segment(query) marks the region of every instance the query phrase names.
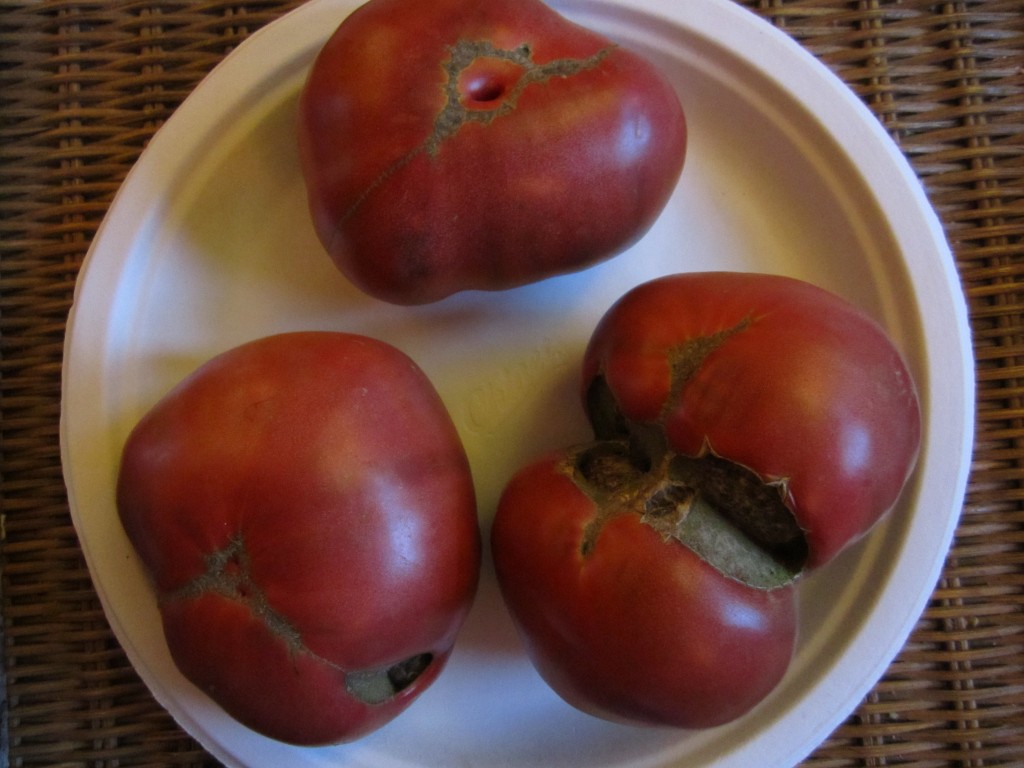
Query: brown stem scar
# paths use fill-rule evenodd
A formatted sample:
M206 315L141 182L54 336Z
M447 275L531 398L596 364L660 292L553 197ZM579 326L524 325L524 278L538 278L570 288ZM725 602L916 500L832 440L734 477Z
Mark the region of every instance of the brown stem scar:
M343 674L347 691L354 697L370 705L382 704L413 683L430 665L434 658L432 653L420 653L391 665L352 671L346 671L333 662L315 653L305 646L298 630L280 613L271 606L264 593L252 578L249 557L243 537L238 534L230 539L225 547L205 556L204 561L206 570L181 588L161 598L162 602L195 600L210 593L243 604L263 623L272 634L284 642L290 655L304 654Z
M734 326L703 336L695 336L668 348L666 352L668 364L669 391L662 405L658 417L650 423L655 426L654 432L660 432L659 428L679 406L683 391L709 355L720 347L730 338L746 330L756 321L748 315ZM587 391L585 408L596 437L601 440L636 439L640 425L631 422L622 412L615 396L602 372L591 381Z
M448 78L445 86L446 104L435 120L433 131L424 144L422 150L434 156L443 142L455 134L467 122L491 123L497 118L511 113L516 107L518 99L528 86L558 77L567 78L595 67L613 50L614 46L607 47L584 59L559 59L540 66L533 62L531 49L527 43L511 50L499 49L488 41L472 41L462 40L450 48L451 56L443 66ZM462 104L458 76L480 58L493 58L508 61L523 68L519 79L490 110L469 110Z
M587 523L583 532L580 550L581 557L589 557L592 553L597 539L606 522L617 515L627 512L641 500L648 491L645 481L646 472L638 466L625 441L605 441L597 444L573 457L562 470L594 500L598 512Z
M239 535L231 538L225 547L205 556L206 571L164 599L169 600L192 600L211 593L242 603L277 637L285 643L290 653L307 652L302 642L300 634L288 620L271 606L262 590L252 581L249 558L243 538Z
M556 78L568 78L595 67L618 46L610 45L585 58L567 58L554 60L545 64L536 64L532 59L532 49L525 43L511 50L498 48L488 41L459 40L455 45L449 47L450 56L442 65L446 74L444 106L435 118L431 132L422 143L397 159L369 184L347 210L342 218L342 223L352 217L370 194L422 153L435 156L444 142L453 136L465 125L472 122L488 125L498 118L510 114L516 107L519 98L530 85L540 84ZM514 64L522 68L519 79L486 109L469 109L463 104L459 87L459 76L475 62L482 58L492 58Z
M754 321L749 317L745 317L736 325L708 335L694 337L673 348L669 352L670 379L671 385L670 392L662 408L662 420L678 406L684 388L697 372L708 356L726 342L731 337L748 329Z

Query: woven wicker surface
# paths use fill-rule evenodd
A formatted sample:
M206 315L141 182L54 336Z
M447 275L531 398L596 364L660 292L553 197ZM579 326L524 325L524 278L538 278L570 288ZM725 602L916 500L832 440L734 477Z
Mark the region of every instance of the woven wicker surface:
M77 271L113 195L152 134L207 72L249 34L287 11L297 1L0 0L0 471L4 520L2 603L7 698L5 758L13 765L206 765L214 763L156 704L127 661L103 616L70 520L61 472L58 433L63 334ZM976 349L978 390L976 451L963 515L939 585L908 643L859 708L806 762L811 766L981 766L1024 763L1024 0L919 1L915 0L742 0L743 4L789 33L840 75L870 107L908 156L943 221L968 298Z

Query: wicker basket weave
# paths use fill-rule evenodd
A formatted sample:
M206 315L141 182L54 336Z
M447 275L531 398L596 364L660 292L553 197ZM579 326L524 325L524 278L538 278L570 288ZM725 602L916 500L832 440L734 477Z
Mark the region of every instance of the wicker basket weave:
M249 34L299 3L262 0L241 3L131 0L0 0L0 490L3 515L2 606L6 685L3 761L15 766L215 765L151 698L113 637L90 580L68 512L58 446L61 365L65 323L79 266L113 195L150 137L207 72ZM820 768L903 765L940 766L1024 765L1024 0L742 0L742 4L792 35L852 87L897 141L925 185L952 245L969 304L977 363L977 445L963 515L939 585L908 643L855 713L805 763Z

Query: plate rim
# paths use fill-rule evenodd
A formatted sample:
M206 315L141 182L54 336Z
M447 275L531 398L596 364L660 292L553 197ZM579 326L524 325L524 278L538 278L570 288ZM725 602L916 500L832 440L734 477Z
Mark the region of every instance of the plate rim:
M909 163L869 109L835 75L794 40L753 13L728 0L690 0L685 9L690 15L687 30L706 29L710 19L720 22L723 14L733 14L736 25L723 25L725 39L742 35L740 30L756 24L765 48L760 55L777 52L796 57L816 75L811 80L834 88L833 98L840 98L862 118L856 130L867 130L870 139L888 150L886 169L911 191L921 216L917 232L922 228L939 251L942 269L940 275L915 275L914 284L929 277L931 286L947 293L957 316L952 319L959 329L963 406L958 470L949 485L956 508L962 508L973 447L974 391L973 358L967 312L953 258L936 214ZM81 523L67 437L70 427L66 397L74 372L76 318L94 254L102 248L115 211L123 211L133 185L139 183L158 151L150 148L169 142L175 126L184 124L201 103L202 95L211 93L210 80L227 81L237 78L246 58L263 57L260 47L266 37L277 35L292 25L307 24L360 4L359 0L311 0L253 33L209 72L161 128L129 172L112 201L81 266L66 327L62 373L60 428L61 459L73 521L84 551L88 549ZM931 594L931 588L905 607L897 634L902 638L894 648L879 655L869 671L861 665L862 679L857 686L859 701L872 687L902 647ZM162 688L142 673L135 649L114 614L100 585L96 585L106 616L136 669L154 696L182 724L191 733L205 732L201 725L168 701ZM662 0L565 0L551 3L560 10L628 7L632 11L678 25L680 20ZM806 738L791 754L794 762L807 755L840 724L853 708L816 724L811 740ZM945 526L938 537L943 545L931 564L927 581L936 584L959 518L959 512L944 518ZM749 55L730 48L734 55L751 65ZM215 754L222 745L211 745L203 741L204 746ZM85 551L91 577L94 572L89 551ZM804 105L806 94L794 98ZM756 67L761 73L770 76L762 65ZM221 759L234 759L225 750ZM849 654L845 652L838 660L846 660ZM938 382L929 380L930 389Z

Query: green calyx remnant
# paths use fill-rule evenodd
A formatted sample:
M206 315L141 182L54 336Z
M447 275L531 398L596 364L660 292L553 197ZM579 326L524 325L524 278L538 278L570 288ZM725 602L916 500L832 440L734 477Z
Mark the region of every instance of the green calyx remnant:
M434 659L431 653L420 653L389 666L346 672L332 662L313 652L304 645L300 634L287 618L273 608L264 593L252 579L249 557L242 535L231 537L225 547L204 557L206 570L183 587L162 598L163 602L195 600L210 594L243 604L262 622L271 633L285 643L290 655L305 654L344 674L346 689L352 696L369 705L383 704L414 682L429 666Z
M770 589L788 584L800 575L808 554L806 538L787 505L788 490L785 478L766 481L748 468L719 456L706 443L697 457L675 453L665 442L663 423L672 408L677 406L686 383L696 372L705 358L733 335L749 327L748 319L730 329L686 342L670 352L671 392L659 418L654 423L633 423L622 414L606 381L598 375L587 393L588 413L598 442L577 450L564 470L593 501L598 511L585 528L580 551L583 558L593 554L605 523L621 514L635 514L668 542L679 542L724 574L753 587Z
M618 46L610 45L583 59L559 59L543 64L533 63L531 47L525 43L511 50L498 48L488 41L459 40L454 46L449 47L450 57L442 65L447 78L444 87L445 103L435 119L430 133L422 143L403 155L388 167L364 190L347 210L342 220L348 220L371 193L420 154L436 155L444 142L453 136L467 123L474 122L486 125L514 111L520 96L530 85L539 84L557 78L568 78L597 66ZM464 95L460 87L460 76L476 62L485 58L496 59L522 68L519 79L509 87L502 87L500 96L489 100L488 108L467 108L462 100Z
M594 552L605 523L622 514L635 514L668 542L675 541L685 546L722 573L751 586L767 590L784 585L797 578L807 557L806 539L785 504L786 486L784 481L764 483L750 470L706 451L696 458L668 452L652 463L630 440L601 441L576 452L564 469L594 502L598 511L585 527L580 552L586 558Z

